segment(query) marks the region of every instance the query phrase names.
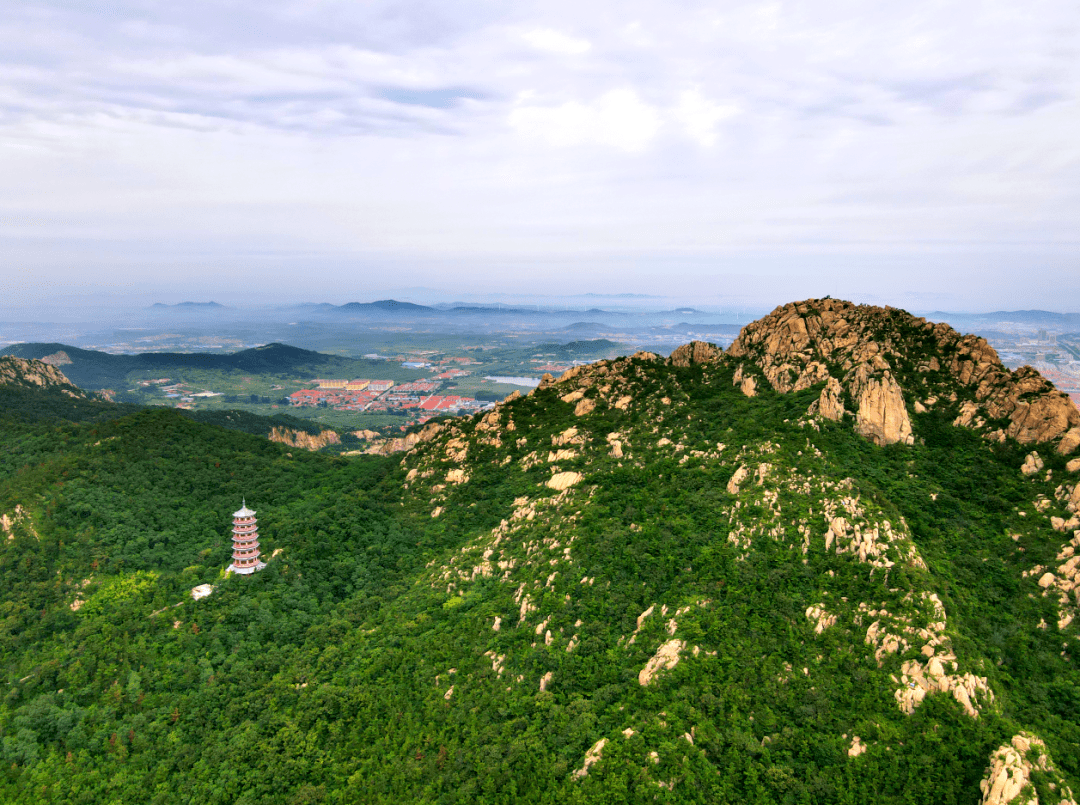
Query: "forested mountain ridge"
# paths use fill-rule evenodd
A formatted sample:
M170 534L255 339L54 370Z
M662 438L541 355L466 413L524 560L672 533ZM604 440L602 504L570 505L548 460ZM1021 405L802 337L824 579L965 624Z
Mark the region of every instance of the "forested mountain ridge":
M54 363L58 367L63 366L65 374L86 388L116 387L125 383L130 373L138 371L168 372L185 368L196 368L250 372L271 372L332 370L342 363L351 363L347 359L279 343L272 343L231 353L188 353L148 352L136 354L115 354L77 348L57 343L12 344L4 349L2 354Z
M0 708L4 798L11 801L284 802L1020 802L1069 802L1080 780L1080 676L1075 669L1078 469L1068 441L1074 409L1038 421L1016 410L1057 411L1053 387L1037 385L990 409L1029 373L996 374L993 355L974 362L992 382L967 382L961 350L917 340L927 325L896 310L831 306L850 329L869 321L852 344L826 349L810 321L833 300L815 300L747 328L728 354L696 342L665 358L645 353L576 369L479 417L428 425L405 457L347 460L308 454L155 410L99 424L55 426L47 444L30 433L10 446L12 470L0 480L0 510L14 515L0 557L7 693ZM251 578L219 577L227 559L228 513L242 494L259 513L269 567ZM186 593L198 583L215 583L214 595L195 602Z

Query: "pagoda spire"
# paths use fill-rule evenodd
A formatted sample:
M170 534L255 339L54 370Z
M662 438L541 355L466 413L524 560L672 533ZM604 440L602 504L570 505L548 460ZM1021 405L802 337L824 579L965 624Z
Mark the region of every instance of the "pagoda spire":
M256 512L247 508L246 503L246 497L243 497L241 509L233 513L232 546L232 556L233 560L227 571L245 575L249 575L267 566L260 559Z

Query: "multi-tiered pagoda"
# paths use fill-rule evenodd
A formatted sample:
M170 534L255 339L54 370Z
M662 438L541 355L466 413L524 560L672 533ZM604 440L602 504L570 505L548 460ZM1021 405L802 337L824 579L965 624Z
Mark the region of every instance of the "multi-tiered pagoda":
M260 553L259 548L256 512L247 508L245 499L241 509L233 513L233 528L232 532L233 552L233 561L227 571L245 575L251 574L262 569L267 565L259 559Z

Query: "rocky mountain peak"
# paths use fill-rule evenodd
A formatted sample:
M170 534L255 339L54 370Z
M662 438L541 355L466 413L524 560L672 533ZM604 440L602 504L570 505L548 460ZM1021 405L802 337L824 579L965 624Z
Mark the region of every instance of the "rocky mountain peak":
M75 386L58 368L42 360L20 358L12 356L0 356L0 385L20 386L26 388L58 388L70 397L89 398L88 394Z
M1080 446L1080 414L1073 403L1030 366L1011 372L984 338L961 334L945 323L934 323L895 308L863 305L828 298L807 300L781 306L767 316L745 327L726 355L756 365L772 388L782 393L804 389L831 377L837 379L855 407L856 430L878 444L912 441L910 412L921 412L941 403L959 405L956 425L973 428L998 441L1011 436L1022 443L1055 442L1060 452L1068 453Z

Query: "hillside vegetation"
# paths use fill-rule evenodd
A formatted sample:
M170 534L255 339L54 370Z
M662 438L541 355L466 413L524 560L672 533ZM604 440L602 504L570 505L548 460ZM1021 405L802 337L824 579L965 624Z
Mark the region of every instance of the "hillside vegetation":
M941 803L1071 802L1080 782L1080 673L1076 668L1080 413L1033 370L1007 371L984 342L893 310L810 299L749 325L728 352L693 342L666 358L644 353L575 369L481 417L430 423L405 455L344 458L314 454L161 410L71 418L3 417L0 654L7 689L0 710L0 799L13 802L382 803L650 802ZM227 577L229 517L243 497L258 513L267 569L249 578ZM57 381L33 392L68 399ZM207 582L215 591L196 602L189 590Z

